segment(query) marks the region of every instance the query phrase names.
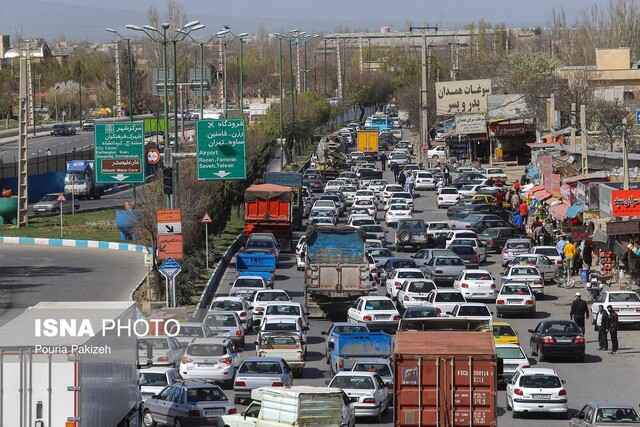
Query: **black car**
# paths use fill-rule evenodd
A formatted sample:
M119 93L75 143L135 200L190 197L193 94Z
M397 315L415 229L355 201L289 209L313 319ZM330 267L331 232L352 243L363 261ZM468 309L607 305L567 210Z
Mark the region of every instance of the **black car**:
M441 317L436 308L432 306L408 306L404 311L402 315L402 319L422 318Z
M490 214L498 216L504 220L508 220L509 214L502 208L492 204L482 203L477 203L464 206L454 207L455 214L461 213L474 214ZM449 214L449 210L447 213L448 216L454 216Z
M323 190L323 182L320 176L313 175L309 175L303 179L303 186L307 186L312 192L322 192Z
M450 245L448 249L452 251L459 257L462 259L467 267L476 268L479 266L479 257L472 246L458 245Z
M76 135L76 130L75 126L71 123L65 123L61 124L54 124L50 132L50 136L65 136Z
M535 329L527 330L531 333L530 342L531 355L537 355L540 363L546 358L555 356L560 357L572 357L583 363L585 356L585 339L580 328L574 321L568 320L546 320L539 323Z
M495 253L500 253L508 239L519 238L525 236L522 231L511 226L497 226L495 227L487 228L478 234L478 239L485 243L487 246L487 251L495 251Z

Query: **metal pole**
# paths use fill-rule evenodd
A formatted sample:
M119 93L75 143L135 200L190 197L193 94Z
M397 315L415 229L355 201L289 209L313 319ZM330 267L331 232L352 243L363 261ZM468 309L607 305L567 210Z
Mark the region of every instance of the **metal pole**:
M303 81L303 92L306 92L307 90L307 46L308 40L303 40L304 46L304 60Z
M200 43L200 108L199 119L203 119L204 89L203 83L204 79L204 43Z
M60 201L60 237L63 238L63 203L64 202Z
M208 223L205 223L205 235L206 255L206 269L210 268L209 267L209 252L208 233Z
M324 42L324 96L327 96L327 41L325 37Z
M129 108L129 112L130 122L133 122L134 118L132 98L132 63L130 43L130 39L126 39L127 43L127 51L128 73L128 86ZM136 184L132 185L133 198L134 204L137 202Z
M224 116L226 119L228 114L227 87L227 45L225 41L223 44L223 86L224 108Z
M572 153L575 153L576 149L576 103L572 103L571 106L571 114L570 121L571 125L570 130L570 145Z
M240 44L240 72L239 81L240 87L239 92L240 108L243 119L244 117L244 110L243 87L243 38L239 38Z
M169 304L169 280L167 276L165 276L165 304L168 308Z
M301 74L300 65L300 48L301 38L298 34L296 41L296 94L301 92L301 79L300 72Z
M422 76L421 113L421 129L420 131L421 135L420 139L427 149L429 148L429 132L427 102L428 104L428 91L427 68L427 44L426 29L422 31L422 56L421 60L422 64ZM421 161L423 157L423 146L419 151L419 160Z
M291 95L292 117L292 141L294 154L296 155L298 154L295 137L295 88L294 84L293 63L293 54L291 41L289 42L290 52L290 66L291 80Z
M168 80L167 57L167 45L166 31L167 29L165 25L163 25L163 39L162 43L163 47L163 56L164 78L163 86L164 104L164 148L167 152L169 148L169 120L168 91L167 80ZM166 207L171 209L172 200L172 196L167 196L166 201ZM168 306L168 299L167 304Z
M340 39L336 38L337 67L338 81L338 88L337 86L338 93L341 97L343 91L342 88L343 84L342 79L342 64L340 52Z
M283 84L282 53L282 47L281 43L283 38L279 38L279 44L278 48L279 54L279 81L280 103L279 111L280 115L280 132L279 143L281 146L281 170L283 169L284 163L284 157L285 153L286 145L282 143L283 135Z
M629 172L627 138L627 120L626 117L623 121L623 180L623 190L629 190Z
M581 116L580 120L581 124L581 138L582 160L582 174L588 174L589 172L588 152L587 147L587 140L586 117L586 108L584 104L580 106L580 112ZM628 176L628 165L627 163L626 168L627 178ZM626 150L626 140L624 144ZM625 131L626 133L626 126Z
M177 74L177 41L172 39L173 49L173 89L174 123L175 123L174 130L174 151L177 152L179 151L178 128L178 97Z

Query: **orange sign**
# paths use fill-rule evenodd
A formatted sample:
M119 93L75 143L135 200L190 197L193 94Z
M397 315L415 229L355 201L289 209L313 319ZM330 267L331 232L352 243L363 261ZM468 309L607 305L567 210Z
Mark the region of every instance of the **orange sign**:
M640 189L634 190L615 190L611 192L611 201L612 217L619 217L640 216Z
M157 210L157 223L173 223L182 221L181 216L181 209L166 209L164 210Z
M157 242L158 246L158 250L157 259L164 260L170 257L176 260L183 259L183 234L166 234L164 235L158 235Z

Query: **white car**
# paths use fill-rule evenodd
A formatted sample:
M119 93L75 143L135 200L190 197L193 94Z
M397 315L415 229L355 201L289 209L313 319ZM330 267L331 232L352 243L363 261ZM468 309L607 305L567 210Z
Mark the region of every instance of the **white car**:
M443 145L439 145L441 146L436 146L431 149L428 150L427 157L432 160L437 161L444 160L445 158L445 146Z
M307 334L308 328L298 316L292 316L270 315L263 319L260 328L256 341L261 341L261 336L266 333L277 332L287 332L293 334L295 334L302 343L306 351Z
M420 171L416 173L414 188L416 190L435 190L437 182L436 178L435 178L431 172Z
M262 322L263 324L267 317L274 316L292 316L300 319L303 326L310 326L305 312L300 303L292 301L279 301L277 302L270 302L266 305Z
M367 216L373 219L376 212L370 210L366 207L359 207L355 208L351 208L349 212L349 214L347 218L347 222L348 222L350 217L355 216Z
M440 208L452 206L459 201L460 197L458 190L454 187L443 187L439 192L437 198L437 207Z
M494 279L489 272L489 271L481 269L469 269L467 270L463 270L455 281L454 280L453 288L461 292L467 301L474 300L496 300L496 289L497 287Z
M521 346L517 344L496 344L496 353L498 358L502 359L503 365L503 369L502 378L511 379L517 371L518 369L530 367L530 362Z
M248 301L252 310L254 325L259 325L262 321L264 312L267 305L272 302L278 302L291 301L290 297L286 291L279 289L270 289L268 290L260 290L251 295L250 300Z
M310 212L307 220L309 224L313 224L320 219L325 219L330 221L335 226L338 220L337 215L335 209L331 208L318 207L316 208L312 208Z
M383 211L387 211L388 210L390 205L395 204L408 204L404 198L399 197L395 197L395 194L394 196L389 198L383 207Z
M333 191L334 192L339 192L344 185L345 187L345 182L344 182L340 180L330 180L325 184L324 191L325 193Z
M400 315L396 307L390 298L382 296L365 296L357 299L347 312L348 322L353 323L365 323L370 331L380 330L393 331L397 330Z
M608 305L611 305L618 316L618 323L640 323L640 298L636 292L632 291L603 291L592 305L591 309L592 315L592 323L595 324L599 304L604 306L606 310Z
M512 265L514 266L508 266L506 271L503 275L502 282L503 284L512 283L524 283L530 286L530 287L534 293L540 295L540 299L544 298L544 280L538 269L534 266Z
M380 198L380 194L383 190L385 186L389 184L388 180L382 179L376 179L369 181L369 184L368 184L366 189L372 191L373 191L376 196L376 197Z
M374 219L367 215L354 215L350 216L348 221L346 225L349 226L353 227L358 228L363 225L374 225L377 223Z
M249 298L255 291L262 290L266 290L270 289L267 283L262 276L238 276L232 284L230 289L229 296L236 297L241 297L245 299Z
M328 386L341 389L345 392L354 405L356 417L376 417L379 421L382 414L386 412L389 408L390 402L389 390L380 376L374 372L365 372L341 371L334 376Z
M482 263L487 261L487 253L486 246L483 242L476 238L455 238L448 246L471 246L474 250L479 259L479 262Z
M475 184L465 184L458 190L460 195L463 197L466 196L476 195L479 189L484 187L483 185Z
M427 233L427 237L431 238L435 238L443 234L446 235L452 230L450 224L445 221L431 221L429 222L425 222Z
M507 181L508 178L505 172L500 168L489 167L483 175L487 178L490 179L500 179L503 183Z
M547 256L539 254L523 254L515 257L510 263L510 265L531 265L536 267L543 276L545 281L550 281L554 279L557 270L559 266Z
M488 320L491 324L493 320L491 312L485 303L476 303L466 302L464 303L458 303L449 314L453 317L468 319L473 320Z
M410 193L409 193L405 191L401 191L403 192L398 192L393 194L392 198L397 199L397 198L404 199L407 204L412 208L414 207L414 202L413 198Z
M336 227L336 222L338 221L334 218L330 217L319 217L315 216L308 222L310 225L321 226Z
M536 300L534 294L529 285L522 283L509 283L502 286L496 298L496 303L497 317L502 317L506 314L525 314L532 318L535 316L536 308Z
M382 191L381 198L381 202L384 203L390 198L391 198L393 193L404 192L404 190L402 186L397 184L387 184Z
M390 277L387 278L385 284L385 293L387 297L391 297L394 300L397 296L398 292L406 279L416 279L427 280L425 276L423 271L418 268L398 268L393 271Z
M565 419L568 412L568 399L566 389L563 387L564 381L560 379L556 371L550 368L518 368L512 379L506 386L506 406L507 410L513 410L512 415L514 419L525 413L548 413L559 414Z
M440 314L444 317L448 316L448 313L452 311L457 304L467 302L460 291L452 289L448 289L438 288L438 289L431 291L427 296L425 305L429 305L435 307L439 314Z
M330 209L332 212L334 217L339 217L339 210L338 206L336 206L335 202L331 200L317 200L312 207L311 212L315 211L317 209Z
M396 151L390 153L388 163L389 167L390 166L395 163L396 164L400 167L403 167L411 162L408 153Z
M385 214L385 221L387 226L391 227L397 225L398 221L402 219L409 219L413 218L413 214L412 210L408 204L404 203L404 204L397 203L389 206L389 208Z
M470 230L451 230L446 236L445 248L447 248L451 245L454 240L463 239L477 239L477 235L474 231Z
M212 337L208 338L198 338L192 341L187 347L181 361L180 368L180 374L185 379L197 379L212 380L218 382L223 382L232 383L235 375L235 370L239 365L239 355L232 341L227 338L217 337Z
M212 311L235 311L240 319L243 325L246 330L253 330L253 315L248 303L243 297L223 296L214 298L209 308Z
M530 253L544 255L551 259L554 263L558 265L562 265L562 258L560 254L557 250L555 246L535 246L530 249Z
M177 368L171 367L151 367L147 368L139 369L139 382L143 400L147 399L153 395L158 393L168 385L170 385L182 378Z
M376 196L374 191L373 190L363 189L364 190L359 190L355 193L354 198L354 202L357 200L364 200L377 201Z
M397 300L399 305L402 306L403 310L412 306L424 306L429 294L432 290L438 289L436 285L432 280L418 279L406 279L397 293Z
M366 199L356 198L353 203L351 207L351 209L358 208L365 208L369 211L369 215L375 219L377 210L377 206L374 200L370 199Z
M358 190L357 191L357 187L350 185L352 186L343 186L341 189L341 193L346 205L349 206L352 204L355 199L356 194Z

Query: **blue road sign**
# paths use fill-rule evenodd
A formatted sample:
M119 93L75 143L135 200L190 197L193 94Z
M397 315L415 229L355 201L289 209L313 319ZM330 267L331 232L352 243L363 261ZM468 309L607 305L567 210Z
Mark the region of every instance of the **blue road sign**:
M636 124L639 125L640 125L640 109L637 109L636 112Z
M160 273L164 275L167 279L171 279L176 276L182 269L181 267L173 258L169 257L159 266Z

